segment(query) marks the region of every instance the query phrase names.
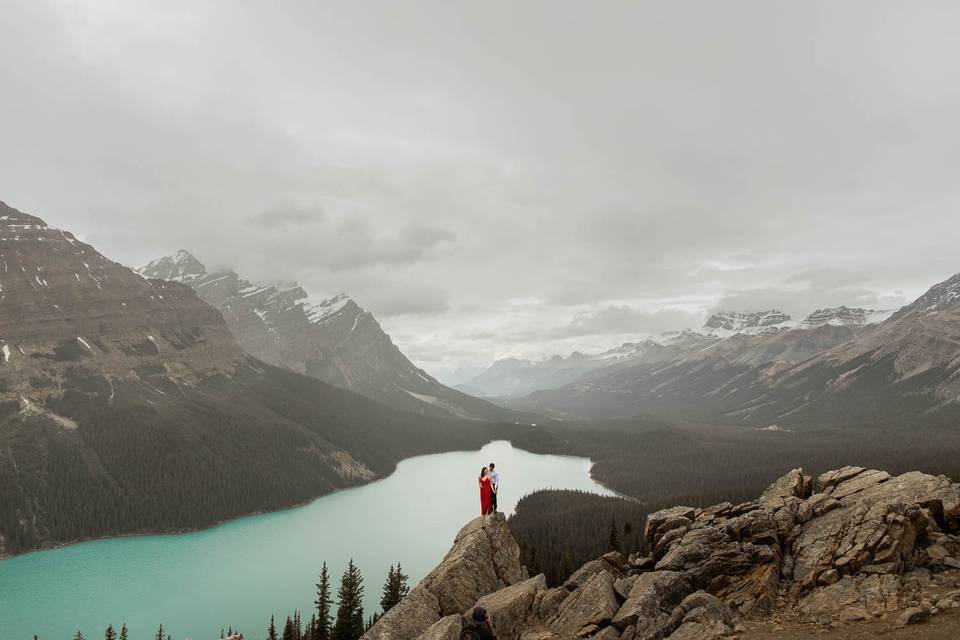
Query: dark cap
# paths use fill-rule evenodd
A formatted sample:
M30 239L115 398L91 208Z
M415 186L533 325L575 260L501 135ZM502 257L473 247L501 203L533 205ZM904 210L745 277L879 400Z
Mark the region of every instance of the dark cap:
M482 622L486 620L487 614L487 610L479 606L475 607L472 613L472 619L477 622Z

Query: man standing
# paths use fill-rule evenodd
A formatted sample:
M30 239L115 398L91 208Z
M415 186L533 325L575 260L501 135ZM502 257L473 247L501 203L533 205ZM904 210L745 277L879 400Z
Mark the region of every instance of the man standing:
M497 512L497 495L499 487L499 474L495 469L495 465L492 461L489 465L489 470L492 492L492 500L491 505L494 512Z

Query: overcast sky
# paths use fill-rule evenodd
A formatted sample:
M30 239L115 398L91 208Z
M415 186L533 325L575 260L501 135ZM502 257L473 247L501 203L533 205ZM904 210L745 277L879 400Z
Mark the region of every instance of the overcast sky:
M613 2L299 1L0 0L0 200L73 231L113 259L135 266L184 246L210 265L229 265L252 280L296 279L318 299L344 290L376 315L401 348L419 365L441 375L506 356L534 356L607 347L632 337L701 324L709 310L779 308L798 316L828 305L895 307L960 269L960 81L960 2L776 2Z

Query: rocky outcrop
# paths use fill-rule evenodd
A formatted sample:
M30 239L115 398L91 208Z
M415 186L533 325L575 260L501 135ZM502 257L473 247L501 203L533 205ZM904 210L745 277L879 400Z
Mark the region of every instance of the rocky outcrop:
M503 607L497 614L505 621L520 617L521 602L531 601L538 591L546 588L546 582L524 583L527 577L525 569L520 563L520 551L507 526L505 517L501 512L471 520L457 535L452 547L440 564L431 572L398 604L389 611L363 636L363 640L407 640L424 634L424 638L441 638L450 624L435 626L443 618L461 614L471 609L481 597L518 584L518 589L495 602Z
M549 589L542 575L527 579L502 516L479 518L463 528L448 556L412 593L378 622L364 638L457 639L463 619L476 605L486 608L499 640L573 640L586 637L607 640L709 640L728 636L741 629L741 624L783 615L834 625L875 619L888 620L890 626L921 623L928 617L960 606L960 591L934 592L929 589L939 572L960 584L960 572L953 568L960 557L960 486L947 478L914 472L894 477L885 472L849 466L812 478L796 468L776 481L757 500L736 505L724 503L707 508L677 507L650 514L644 531L650 555L625 558L615 552L585 563L559 587Z

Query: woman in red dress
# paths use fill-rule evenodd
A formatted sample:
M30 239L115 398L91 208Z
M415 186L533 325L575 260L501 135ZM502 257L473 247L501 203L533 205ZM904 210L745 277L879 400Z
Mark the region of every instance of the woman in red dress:
M492 512L492 492L491 481L489 476L487 467L483 467L479 479L481 510L481 515L485 515Z

